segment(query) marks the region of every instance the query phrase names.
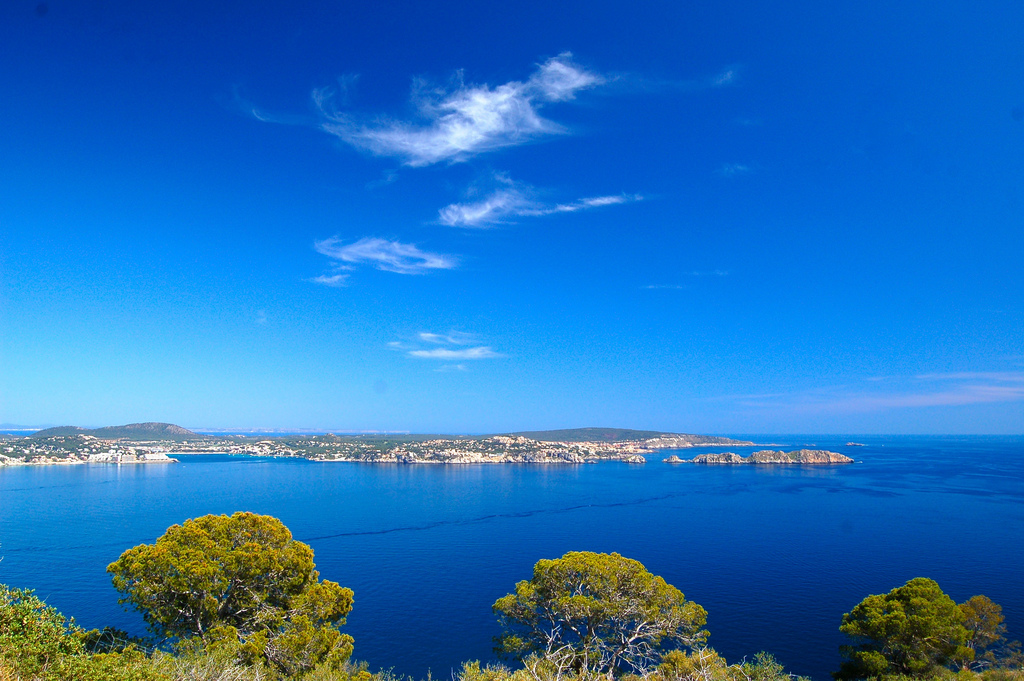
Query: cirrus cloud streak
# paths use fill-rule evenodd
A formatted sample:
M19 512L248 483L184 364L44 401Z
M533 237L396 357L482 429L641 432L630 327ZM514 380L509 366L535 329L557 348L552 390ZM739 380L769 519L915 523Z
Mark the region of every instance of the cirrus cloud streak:
M545 204L532 197L533 192L529 187L515 185L498 189L479 201L451 204L439 210L439 222L447 226L471 228L484 228L506 223L517 217L537 217L563 213L568 213L643 200L643 196L626 194L583 198L567 203Z
M412 358L420 359L450 361L479 360L505 357L504 355L495 351L491 346L482 344L476 335L457 331L451 331L445 334L426 332L419 332L413 342L393 341L387 344L393 350L400 351ZM457 369L465 371L465 366L459 365Z
M922 374L911 377L875 377L865 380L873 386L869 389L865 386L840 386L788 393L736 396L730 397L746 407L763 408L776 408L781 407L805 413L845 413L876 412L897 409L942 407L959 407L977 404L1019 402L1024 400L1024 372L967 372Z
M366 237L346 245L338 236L314 242L315 250L335 261L331 272L311 279L315 283L335 287L346 286L350 272L358 265L366 265L379 270L403 274L418 275L437 270L452 269L458 266L458 259L454 256L424 251L412 244L378 238Z
M456 360L474 360L487 359L501 357L502 355L496 352L490 346L479 346L473 347L456 349L442 348L410 350L407 354L411 357L427 359Z
M313 101L322 118L321 129L348 144L377 156L399 158L407 166L420 167L442 162L458 162L480 153L524 144L544 135L565 134L565 127L541 116L538 111L546 104L573 100L578 92L600 85L605 78L574 63L571 53L565 52L546 61L525 81L512 81L493 87L486 85L464 85L459 74L457 85L453 89L431 88L422 82L415 83L412 100L424 122L419 123L382 118L371 122L359 122L353 116L339 111L334 104L335 91L329 88L313 90Z

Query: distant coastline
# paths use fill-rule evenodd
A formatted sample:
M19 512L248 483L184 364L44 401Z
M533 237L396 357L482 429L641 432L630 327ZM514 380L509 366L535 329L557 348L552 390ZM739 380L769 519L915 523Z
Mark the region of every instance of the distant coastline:
M70 426L52 427L23 437L6 437L0 440L0 466L39 465L69 465L85 463L122 464L174 463L173 454L229 454L304 458L313 461L418 464L464 464L503 463L574 464L618 461L635 464L647 463L647 455L666 449L713 447L754 447L753 442L715 436L608 428L590 428L512 433L477 437L409 434L209 436L202 435L173 424L150 422L92 429Z
M754 442L716 436L609 428L587 428L523 432L475 437L384 433L356 434L217 436L199 434L172 424L153 422L92 429L69 426L50 428L25 436L0 438L0 466L119 464L135 465L176 463L175 455L217 454L298 458L318 462L330 462L452 465L514 463L539 464L580 464L616 461L632 464L647 464L648 456L662 451L714 447L757 447ZM704 453L687 460L674 454L662 460L670 464L734 465L739 464L780 465L804 464L811 465L852 463L854 459L832 451L804 449L789 452L763 449L744 457L732 452Z

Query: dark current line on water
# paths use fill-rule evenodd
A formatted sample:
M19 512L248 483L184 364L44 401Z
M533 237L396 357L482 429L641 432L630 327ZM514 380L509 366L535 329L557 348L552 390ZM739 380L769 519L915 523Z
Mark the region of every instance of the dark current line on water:
M352 531L306 538L305 541L318 541L339 538L361 536L381 535L399 532L424 531L444 526L453 526L475 524L497 519L512 519L523 518L546 514L561 514L591 508L610 508L640 505L678 497L682 494L666 494L659 496L630 501L614 502L602 504L583 504L567 507L552 509L543 509L515 512L490 514L467 519L457 519L437 521L420 525L388 528L376 530Z

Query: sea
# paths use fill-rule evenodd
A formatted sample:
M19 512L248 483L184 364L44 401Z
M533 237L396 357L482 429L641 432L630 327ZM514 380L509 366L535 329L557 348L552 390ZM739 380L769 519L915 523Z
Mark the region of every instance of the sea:
M127 548L154 541L168 526L204 514L249 511L276 516L313 549L320 575L355 590L355 606L344 629L355 638L355 658L402 676L447 678L467 660L495 661L493 638L500 631L490 606L531 574L535 561L578 550L613 552L638 560L707 610L711 645L733 663L768 650L791 672L826 681L839 664L840 618L867 595L886 592L916 577L932 577L957 603L981 593L1002 605L1010 638L1024 638L1024 437L746 435L740 436L779 449L824 448L854 457L854 464L825 466L706 466L662 463L665 456L745 449L707 448L660 452L645 463L438 465L361 464L220 455L184 455L170 465L87 465L0 468L0 583L28 588L86 628L112 626L143 634L142 617L121 607L105 568Z

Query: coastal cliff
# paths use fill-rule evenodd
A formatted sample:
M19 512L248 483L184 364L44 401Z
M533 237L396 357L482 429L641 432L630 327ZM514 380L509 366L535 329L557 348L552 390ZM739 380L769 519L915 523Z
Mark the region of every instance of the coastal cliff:
M663 461L670 463L721 464L729 465L734 464L759 464L780 465L803 464L812 465L853 463L854 459L841 454L825 450L812 450L802 449L797 451L786 452L779 450L763 450L755 452L746 457L731 452L702 454L688 460L674 455L667 458Z

